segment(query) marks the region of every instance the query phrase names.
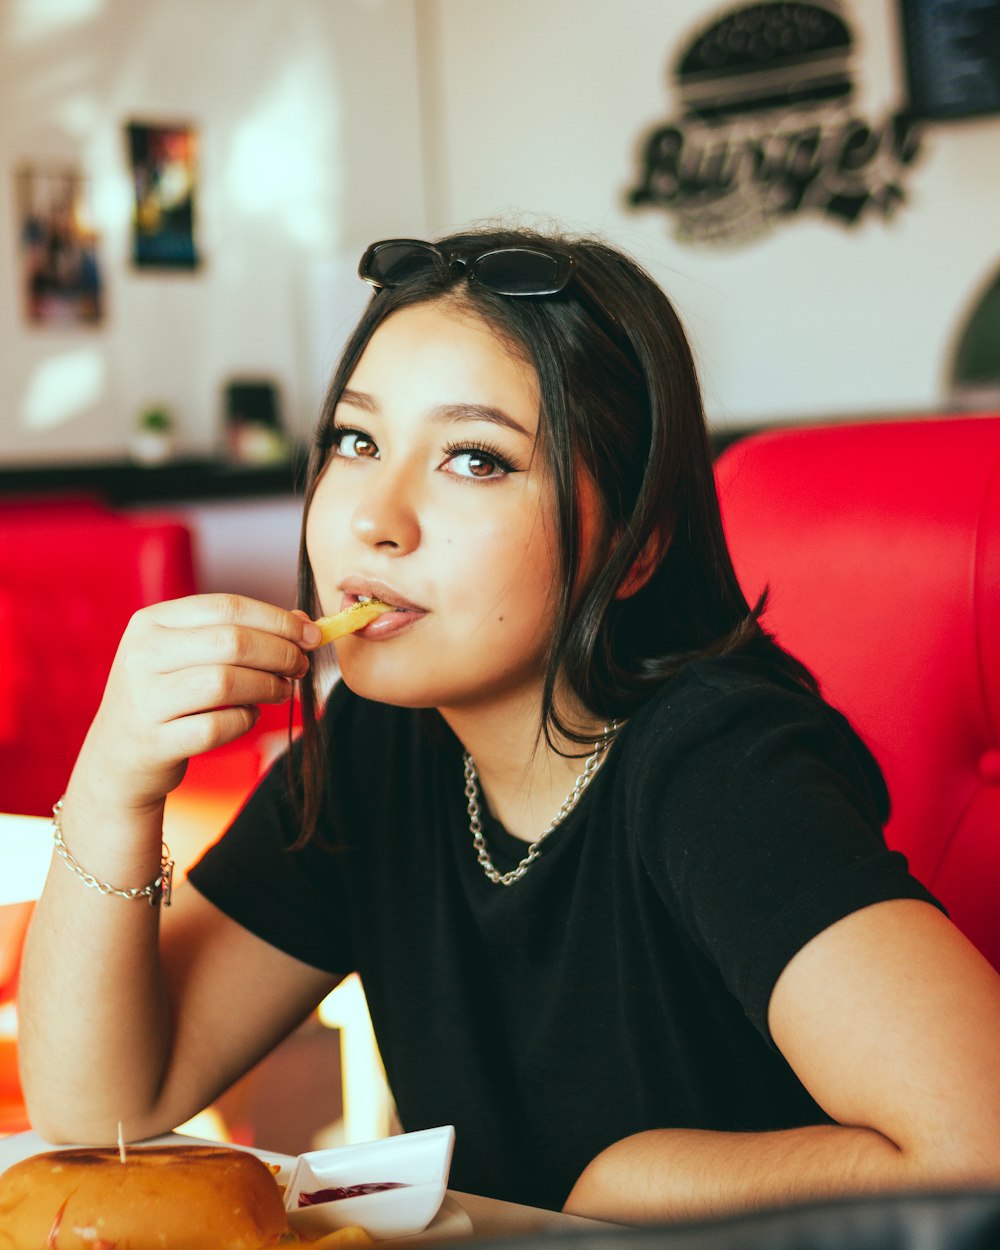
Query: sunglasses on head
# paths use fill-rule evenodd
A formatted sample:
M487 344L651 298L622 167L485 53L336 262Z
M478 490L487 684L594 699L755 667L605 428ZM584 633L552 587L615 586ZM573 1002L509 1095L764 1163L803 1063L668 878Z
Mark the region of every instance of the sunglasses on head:
M515 297L553 295L563 290L569 282L573 269L573 258L557 249L517 246L493 248L479 253L463 254L444 251L432 243L409 239L392 239L374 243L366 249L359 266L359 276L377 289L397 287L417 276L434 272L447 281L456 269L463 270L467 279L496 294Z

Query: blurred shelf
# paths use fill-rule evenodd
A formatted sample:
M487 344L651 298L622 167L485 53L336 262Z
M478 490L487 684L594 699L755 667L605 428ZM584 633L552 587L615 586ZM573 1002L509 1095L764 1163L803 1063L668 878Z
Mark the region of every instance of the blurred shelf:
M238 465L212 458L176 458L162 464L146 466L129 460L56 464L0 465L0 497L46 494L93 494L111 505L130 505L302 494L307 453L303 447L286 463L261 465Z

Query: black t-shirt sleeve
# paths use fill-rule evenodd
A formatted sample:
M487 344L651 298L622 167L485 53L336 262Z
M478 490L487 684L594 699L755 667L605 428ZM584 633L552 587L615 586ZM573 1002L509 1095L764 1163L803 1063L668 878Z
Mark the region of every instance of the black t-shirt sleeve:
M301 849L291 849L301 830L289 783L289 759L284 755L276 761L221 839L191 869L187 878L203 896L245 928L286 953L321 970L343 975L354 969L347 904L348 887L343 869L348 850L330 850L339 843L341 831L330 827L335 806L327 796L323 813L323 842L315 841ZM343 729L343 721L349 718L349 705L338 687L332 695L326 718ZM292 765L297 770L298 747L294 747ZM333 769L327 783L336 782Z
M644 862L656 888L694 941L717 968L755 1026L770 1041L766 1015L771 993L783 968L810 939L846 915L876 902L903 897L936 901L909 873L904 856L886 849L879 818L885 795L878 768L840 714L811 696L768 682L719 676L709 667L689 676L646 739L635 777Z

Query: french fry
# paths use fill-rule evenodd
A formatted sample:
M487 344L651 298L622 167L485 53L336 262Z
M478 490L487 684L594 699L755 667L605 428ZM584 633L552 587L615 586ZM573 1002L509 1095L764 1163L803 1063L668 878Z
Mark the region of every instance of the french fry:
M373 599L357 602L336 614L319 618L315 622L321 629L323 636L321 645L325 645L348 634L358 631L384 613L392 610L391 606L379 600Z

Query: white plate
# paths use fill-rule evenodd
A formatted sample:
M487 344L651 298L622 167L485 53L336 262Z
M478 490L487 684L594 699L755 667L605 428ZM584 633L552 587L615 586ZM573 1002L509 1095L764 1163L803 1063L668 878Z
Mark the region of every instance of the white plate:
M412 1236L427 1228L441 1209L447 1186L455 1135L453 1126L443 1126L356 1145L305 1153L299 1157L285 1192L285 1205L291 1227L297 1231L317 1235L347 1226L361 1226L375 1239ZM328 1188L395 1181L401 1187L300 1207L298 1195Z
M407 1238L412 1241L458 1239L471 1237L474 1231L470 1216L457 1200L446 1194L428 1226ZM48 1143L32 1131L0 1139L0 1173L19 1160L43 1152L61 1148ZM296 1157L232 1143L235 1148L244 1150L261 1158L274 1169L278 1183L287 1187L298 1162ZM214 1146L231 1144L182 1134L170 1134L141 1144L201 1144ZM381 1153L385 1153L385 1146L403 1138L389 1138L382 1142L374 1142L362 1147L346 1147L342 1150L358 1151L370 1147L382 1147ZM450 1150L444 1176L450 1167ZM314 1152L335 1155L340 1151ZM343 1206L343 1203L333 1203L326 1206ZM336 1226L327 1224L325 1232ZM448 1130L430 1130L439 1134ZM294 1225L295 1218L290 1215L290 1223ZM384 1191L388 1194L406 1191ZM369 1195L368 1199L385 1195ZM411 1134L406 1136L413 1138L419 1134Z

